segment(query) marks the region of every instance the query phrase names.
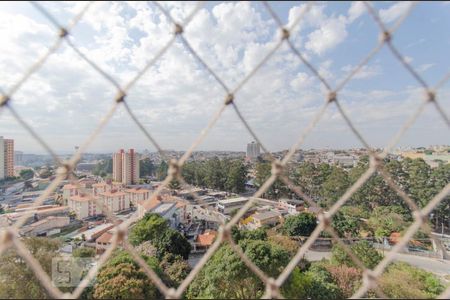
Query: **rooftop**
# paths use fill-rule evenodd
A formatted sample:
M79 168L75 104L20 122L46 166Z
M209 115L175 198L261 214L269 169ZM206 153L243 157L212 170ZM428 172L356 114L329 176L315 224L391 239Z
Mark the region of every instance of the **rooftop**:
M217 232L212 230L209 230L202 234L197 236L197 243L202 246L208 246L212 245L213 242L217 235Z
M67 184L63 186L63 190L75 189L79 188L75 185L71 184Z
M272 218L277 217L279 217L281 214L279 212L273 211L265 211L267 212L257 213L253 215L252 214L252 218L260 221L263 220Z
M112 239L113 233L109 232L111 231L106 231L108 232L103 233L100 237L96 239L96 243L110 243L111 239Z
M249 198L245 197L237 197L239 198L235 198L219 200L218 202L222 204L229 204L241 202L245 202L249 200Z
M113 191L108 191L99 193L99 195L104 196L110 197L113 196L111 197L120 196L125 196L125 193L120 191L116 191L112 190Z
M150 190L141 188L131 188L123 190L126 192L133 193L138 193L142 194L150 192Z
M153 211L154 213L163 214L167 213L172 207L176 205L176 203L170 202L163 202L163 203L156 207Z
M96 200L97 197L95 197L90 195L84 194L86 195L75 195L70 197L70 200L79 202L92 201Z

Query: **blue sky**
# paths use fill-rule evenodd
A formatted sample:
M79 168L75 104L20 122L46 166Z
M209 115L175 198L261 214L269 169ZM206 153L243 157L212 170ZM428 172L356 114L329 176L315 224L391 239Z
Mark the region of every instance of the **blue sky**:
M80 145L110 108L115 92L114 88L64 44L38 72L33 75L14 96L11 104L17 111L54 150L69 153L75 145ZM186 150L205 126L224 98L225 93L213 78L178 41L144 76L127 95L128 103L139 119L164 149ZM326 95L322 85L286 46L282 46L269 61L236 95L236 103L252 128L271 151L285 149L293 144L321 106ZM93 4L71 34L71 39L82 51L123 85L169 40L172 26L151 3L102 3ZM278 36L277 26L260 2L208 2L185 29L185 36L195 50L228 86L235 87L259 61L276 43ZM370 144L377 147L383 147L423 100L423 93L418 84L385 46L345 87L338 95L342 106ZM337 85L342 79L378 42L379 28L359 2L316 2L291 34L291 41L333 86ZM432 86L450 71L450 4L443 2L423 2L418 4L394 35L394 45L417 72ZM0 3L0 88L7 91L55 39L56 29L29 3ZM94 152L111 152L119 148L154 149L121 107L87 151ZM361 146L332 105L305 142L304 148L345 148ZM245 150L245 146L252 138L231 109L227 109L198 150ZM399 147L449 144L449 130L431 105L400 141ZM29 153L44 153L42 148L5 110L0 113L0 135L16 139L16 149ZM373 2L374 7L387 26L392 26L408 9L410 2ZM64 26L83 7L83 3L67 2L42 2L43 6ZM290 24L305 4L296 2L270 2L284 24ZM196 3L162 3L176 20L184 20ZM438 99L448 115L450 105L448 83L438 91Z

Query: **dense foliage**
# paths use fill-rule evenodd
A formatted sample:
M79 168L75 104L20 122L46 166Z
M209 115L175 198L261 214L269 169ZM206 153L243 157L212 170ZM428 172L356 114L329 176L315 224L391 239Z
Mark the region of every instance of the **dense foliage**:
M93 169L91 173L97 176L105 177L109 174L112 174L113 162L112 158L108 158L110 159L104 159L97 163Z
M39 281L34 274L33 270L29 268L27 262L17 254L15 250L11 248L6 251L0 258L0 299L23 298L35 298L40 299L49 297L46 291L41 285ZM52 259L59 256L58 251L60 244L58 241L45 238L26 238L23 241L30 252L41 265L43 269L47 274L51 274L51 267Z
M372 269L382 260L383 256L366 241L362 240L351 245L350 249L357 258L363 263L366 268ZM358 267L352 259L342 247L341 245L337 244L333 246L332 252L332 256L331 260L334 264L339 265L346 265L350 267Z
M313 231L317 225L317 219L314 214L308 213L300 213L300 214L292 216L287 217L283 225L283 232L290 236L309 236Z
M138 245L146 241L150 241L157 251L158 255L162 257L164 254L169 253L179 255L185 259L188 258L191 248L190 244L183 235L170 227L168 221L157 214L152 213L146 215L133 226L130 231L129 238L130 242L134 245Z

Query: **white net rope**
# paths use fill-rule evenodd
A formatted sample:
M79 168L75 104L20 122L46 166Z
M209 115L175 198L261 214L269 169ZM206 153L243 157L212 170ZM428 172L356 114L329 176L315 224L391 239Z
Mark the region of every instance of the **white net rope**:
M264 7L279 27L280 37L271 50L267 52L261 61L235 86L227 86L222 80L192 47L184 33L190 22L194 19L204 3L199 2L183 22L177 23L163 6L156 2L153 3L173 24L173 31L166 33L171 37L168 41L127 84L121 85L85 53L80 50L71 36L71 32L93 3L89 3L64 27L41 4L32 2L34 8L50 21L56 30L55 41L48 49L9 90L0 89L0 110L9 110L12 115L35 140L44 147L58 165L57 176L33 204L38 207L55 190L62 181L68 179L77 184L73 172L83 153L110 120L121 104L148 140L163 157L167 157L158 143L139 120L129 106L127 100L127 94L150 68L179 40L184 46L224 90L223 101L209 120L208 124L180 159L170 161L168 176L154 192L150 198L159 194L173 179L177 179L185 186L181 173L182 166L215 125L226 109L232 109L250 134L272 161L272 174L231 220L221 225L216 240L177 289L168 287L139 255L131 244L124 238L128 229L138 218L137 213L121 224L110 211L106 215L118 226L113 236L112 245L102 254L97 263L88 273L72 293L63 293L56 287L52 285L50 277L17 236L18 231L30 215L25 215L13 225L1 231L0 240L0 255L13 246L21 257L25 260L49 295L56 298L78 298L120 243L142 268L155 285L166 298L180 298L195 277L222 243L228 243L250 270L254 272L267 288L263 298L284 298L279 289L323 230L329 232L334 240L341 245L355 263L363 269L363 282L352 298L364 297L369 290L373 290L380 297L386 297L377 286L378 279L395 257L407 244L418 230L422 227L429 233L429 229L426 225L428 215L450 192L449 183L421 209L410 198L390 176L383 166L383 160L405 133L415 122L427 106L433 106L449 128L449 118L438 102L438 91L450 77L450 73L432 87L413 68L395 46L393 42L394 34L417 3L413 3L390 29L384 24L370 3L364 2L365 8L380 30L380 38L377 44L356 67L334 87L319 73L317 68L297 49L290 39L290 35L314 4L310 1L289 27L285 27L268 2L263 2ZM305 194L300 186L296 186L283 172L296 150L301 147L305 139L316 126L331 105L334 105L354 135L368 150L370 158L369 168L339 199L326 213L320 212L318 225L290 262L276 279L269 277L249 259L231 237L231 229L255 202L255 198L261 197L271 186L275 180L280 179L311 206L317 207L316 203ZM110 82L116 93L109 110L69 161L62 161L49 146L20 115L10 104L17 92L27 80L45 64L49 57L59 49L64 42L69 46L101 76ZM271 58L284 43L290 50L309 70L320 82L327 92L321 107L282 160L275 160L239 111L236 95L246 84ZM340 104L339 93L370 60L379 52L382 47L387 47L393 55L413 77L421 87L425 98L398 132L390 141L382 153L375 153ZM396 245L386 254L381 262L373 269L368 269L339 237L331 225L331 219L359 188L375 173L381 175L386 182L406 203L413 212L414 221ZM450 286L438 297L443 298L450 298ZM98 201L100 207L104 204Z

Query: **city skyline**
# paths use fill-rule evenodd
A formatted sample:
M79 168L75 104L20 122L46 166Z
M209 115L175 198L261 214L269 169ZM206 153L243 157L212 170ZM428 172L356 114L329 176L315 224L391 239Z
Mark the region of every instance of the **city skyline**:
M42 69L32 76L13 98L10 104L56 153L72 153L74 146L82 144L112 104L114 89L65 46L51 56ZM208 73L178 41L127 95L129 106L163 149L187 150L204 128L224 97L223 91ZM273 152L289 148L297 139L323 103L326 96L320 82L283 46L236 96L235 101L241 112L265 147ZM95 3L72 33L74 42L92 59L120 82L127 82L170 37L171 27L152 5L133 3ZM234 86L250 71L273 45L277 37L277 26L259 3L209 3L199 11L198 15L186 29L186 36L195 50L228 85ZM374 147L384 147L421 102L423 95L418 85L388 50L382 49L338 95L342 106L370 145ZM334 84L338 83L376 43L380 32L358 1L351 4L319 3L313 6L307 16L291 34L291 40L327 80ZM414 69L432 85L442 78L449 67L447 57L449 43L442 42L442 28L448 28L450 5L443 3L419 4L399 29L394 41ZM3 37L0 76L2 91L10 88L53 40L55 29L26 2L12 5L0 4L0 14L5 21L0 29ZM124 148L155 149L121 107L86 151L100 153L113 152L119 139ZM331 107L305 141L303 148L355 148L362 147L335 108ZM245 145L252 138L234 112L227 109L197 150L245 151ZM415 147L442 143L448 137L448 130L432 108L426 110L400 141L398 145ZM0 119L0 127L5 134L16 137L16 148L27 153L44 153L43 149L12 117L8 110L3 110ZM377 3L375 7L386 24L392 26L409 7L409 3ZM44 3L46 7L62 24L83 7L78 3ZM284 23L289 24L304 6L288 2L271 5ZM193 8L192 4L165 3L166 8L178 19L183 19ZM444 85L437 95L443 108L450 107L449 89ZM10 29L8 20L17 25Z

